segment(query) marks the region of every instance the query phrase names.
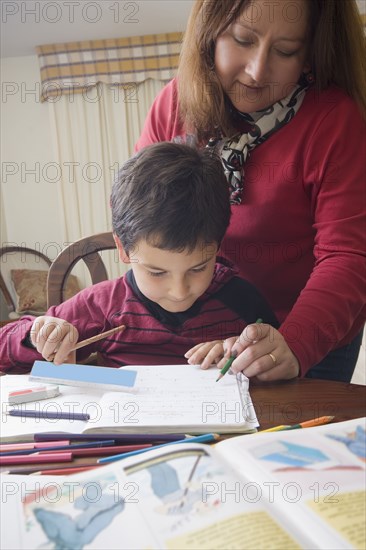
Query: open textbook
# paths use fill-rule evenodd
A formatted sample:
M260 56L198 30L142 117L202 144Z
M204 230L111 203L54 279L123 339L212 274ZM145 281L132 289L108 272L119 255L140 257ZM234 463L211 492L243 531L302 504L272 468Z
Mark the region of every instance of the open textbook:
M365 501L365 418L312 428L239 436L227 439L211 447L192 443L176 444L143 453L88 472L67 477L50 478L45 476L2 476L2 517L4 526L12 526L12 518L17 517L17 529L2 528L1 550L30 549L150 549L190 550L249 549L364 549L366 545Z
M2 411L0 437L3 442L18 439L33 439L33 433L48 432L98 433L109 432L118 433L188 433L192 434L212 432L223 433L243 433L255 431L258 423L249 392L249 380L241 374L224 376L220 381L216 382L219 371L215 368L204 370L192 365L168 365L164 366L136 366L128 368L137 372L135 386L127 391L109 391L105 393L96 386L85 388L59 384L60 395L51 399L14 406L7 404L7 394L15 387L35 386L38 382L29 382L27 375L0 377ZM19 408L23 410L82 412L90 415L90 421L52 419L39 419L9 416L7 412L12 408ZM107 376L110 369L105 368Z

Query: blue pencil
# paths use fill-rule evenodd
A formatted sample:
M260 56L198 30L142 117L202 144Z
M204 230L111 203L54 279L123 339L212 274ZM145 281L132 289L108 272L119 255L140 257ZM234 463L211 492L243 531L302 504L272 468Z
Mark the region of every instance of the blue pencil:
M98 463L103 464L133 456L137 455L144 452L148 450L152 450L170 445L177 443L205 443L214 442L218 440L220 436L218 434L210 433L179 440L179 441L166 443L159 445L153 447L148 449L143 449L126 453L105 457L98 460Z
M46 432L44 433L38 433L34 434L34 441L39 442L48 441L56 441L66 439L72 441L76 440L79 441L88 441L108 439L113 439L119 444L155 443L156 442L161 443L165 442L178 441L185 439L187 437L184 433L160 434L146 434L142 433L138 434L118 433L93 433L95 434L88 433L76 434L64 432Z

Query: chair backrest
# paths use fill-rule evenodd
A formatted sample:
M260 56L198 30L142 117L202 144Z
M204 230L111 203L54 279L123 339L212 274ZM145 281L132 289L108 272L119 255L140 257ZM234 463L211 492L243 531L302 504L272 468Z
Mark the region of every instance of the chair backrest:
M80 239L69 245L59 254L53 262L48 273L47 288L47 295L48 307L58 305L64 301L64 293L66 286L67 279L75 265L82 260L88 268L93 285L108 279L108 274L106 268L102 259L98 252L105 250L116 248L112 232L105 232Z
M17 294L12 282L11 271L17 269L36 270L47 271L52 262L46 255L39 251L27 247L19 246L6 246L0 248L0 288L8 309L8 315L10 319L16 319L21 316L16 313L17 303Z

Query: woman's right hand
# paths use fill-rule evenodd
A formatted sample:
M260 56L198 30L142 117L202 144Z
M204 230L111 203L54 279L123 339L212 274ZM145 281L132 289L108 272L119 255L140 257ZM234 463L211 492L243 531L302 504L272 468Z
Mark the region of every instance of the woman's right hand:
M259 324L255 323L247 326L238 338L225 340L226 354L235 354L236 358L233 362L230 369L233 374L241 372L249 378L256 378L261 381L274 381L291 379L299 376L300 370L299 362L287 344L281 333L276 329L270 325L263 323ZM222 360L218 365L219 369L225 365Z
M31 342L42 356L48 361L53 361L56 365L67 362L75 364L76 356L76 351L71 351L75 346L79 338L79 334L76 328L68 322L59 318L48 316L40 316L35 319L32 325L30 333Z

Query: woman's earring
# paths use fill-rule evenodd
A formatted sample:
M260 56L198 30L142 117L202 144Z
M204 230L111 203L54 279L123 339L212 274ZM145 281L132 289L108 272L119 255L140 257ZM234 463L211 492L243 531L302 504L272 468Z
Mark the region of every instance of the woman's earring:
M309 72L304 75L307 83L310 85L314 84L315 80L313 73Z

